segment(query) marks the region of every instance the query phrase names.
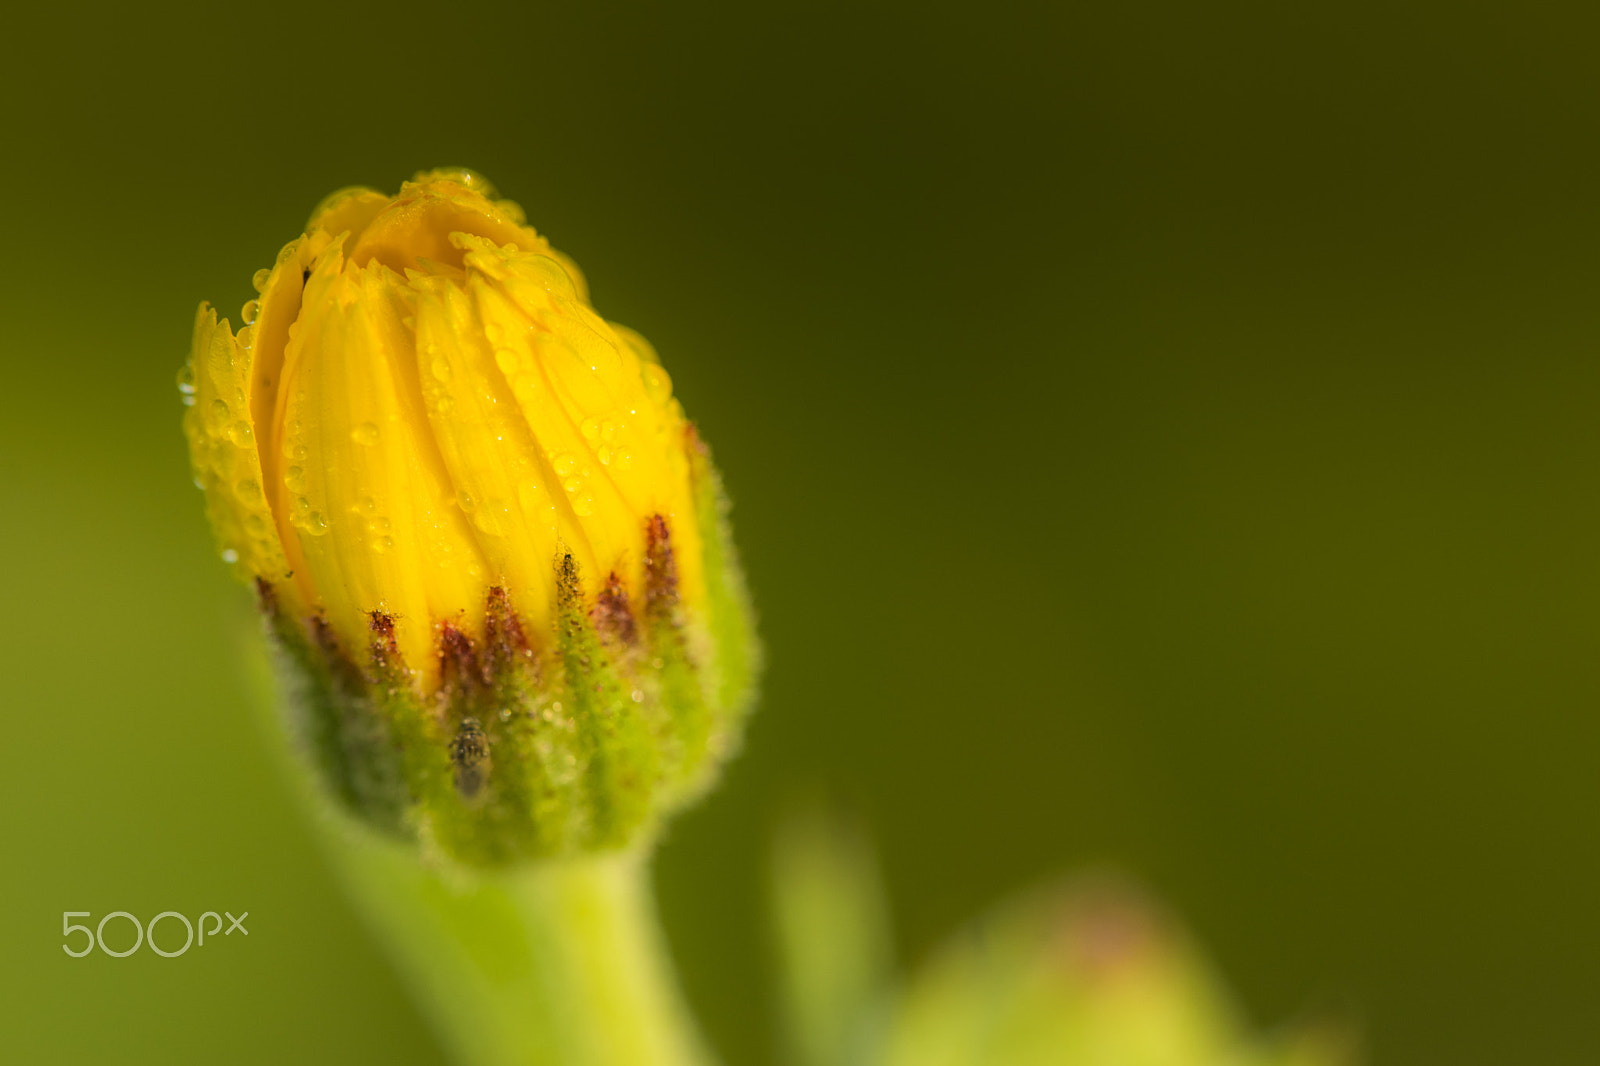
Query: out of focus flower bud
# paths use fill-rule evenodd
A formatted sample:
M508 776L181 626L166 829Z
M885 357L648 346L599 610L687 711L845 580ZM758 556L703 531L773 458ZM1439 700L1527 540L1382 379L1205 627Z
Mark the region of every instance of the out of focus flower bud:
M1355 1060L1350 1038L1336 1029L1306 1029L1265 1040L1251 1035L1217 979L1173 925L1126 888L1101 884L1054 890L1005 908L968 932L921 974L905 995L893 1027L886 1066L1031 1066L1048 1063L1081 1063L1099 1066L1347 1066Z
M300 731L332 791L367 820L477 865L627 846L706 784L736 741L755 672L756 647L716 471L647 342L593 312L581 274L471 171L422 173L395 196L354 188L331 196L256 281L238 332L202 304L181 383L192 462L226 561L257 588L295 682Z

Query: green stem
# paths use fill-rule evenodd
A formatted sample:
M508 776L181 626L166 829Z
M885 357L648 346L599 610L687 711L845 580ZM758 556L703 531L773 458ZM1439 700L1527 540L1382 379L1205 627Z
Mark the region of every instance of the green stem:
M373 929L385 944L455 1060L464 1066L701 1066L710 1062L678 992L655 915L644 854L628 852L547 862L495 873L425 868L414 847L391 843L341 818L327 826L333 859Z

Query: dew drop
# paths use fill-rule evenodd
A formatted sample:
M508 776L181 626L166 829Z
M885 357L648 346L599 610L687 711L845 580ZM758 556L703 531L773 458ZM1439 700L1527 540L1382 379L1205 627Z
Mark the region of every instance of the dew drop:
M208 421L214 431L220 431L227 425L231 412L226 402L220 399L214 399L206 409Z
M252 285L257 293L263 292L271 276L271 268L262 268L254 273L252 280Z
M572 455L563 453L553 457L553 462L554 468L558 476L565 477L570 474L576 465L576 460Z
M379 428L374 422L363 422L351 430L351 437L356 443L366 446L376 445L379 438Z
M448 360L442 356L436 356L431 363L431 372L436 379L442 382L450 380L452 373L452 368Z
M383 554L393 547L394 543L392 537L386 536L379 536L372 539L370 543L371 549L376 553Z
M257 319L259 310L259 301L252 299L244 304L241 309L240 316L242 321L247 325L254 325Z
M463 511L469 514L476 510L477 503L473 496L464 490L460 490L457 495L459 505Z
M417 173L412 180L418 182L446 180L453 181L476 191L486 198L493 199L497 194L495 188L483 175L469 168L461 167L445 167Z
M247 502L253 502L261 497L261 486L256 480L249 478L237 482L236 491L239 496Z
M238 552L231 548L221 551L221 557L224 562L231 565L237 562L239 557Z
M581 517L585 517L591 515L593 511L593 497L585 495L574 499L573 504L573 509L575 514Z
M254 331L252 326L246 325L238 331L235 338L237 346L241 349L248 351L253 347Z
M642 375L644 387L647 395L655 402L659 404L665 403L671 397L671 380L667 373L659 366L655 364L645 364L642 368Z
M241 420L233 423L229 430L229 438L233 443L242 447L248 446L253 443L253 431L249 423Z
M582 435L589 441L594 441L600 436L601 430L600 420L593 417L584 420L580 427Z
M178 371L176 381L178 390L187 397L192 397L195 391L193 366L186 362Z
M253 536L259 537L264 535L267 531L267 523L260 514L252 512L246 516L245 524L247 531Z
M581 479L576 477L566 478L563 484L565 491L569 493L574 493L581 487L582 483Z
M517 353L509 348L501 348L496 351L495 356L496 362L502 372L509 375L516 371L520 361Z
M292 492L301 493L305 492L305 469L299 466L291 466L285 470L285 484Z

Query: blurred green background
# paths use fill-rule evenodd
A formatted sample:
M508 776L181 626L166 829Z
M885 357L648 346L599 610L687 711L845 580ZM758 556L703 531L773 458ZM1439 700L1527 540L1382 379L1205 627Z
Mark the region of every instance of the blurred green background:
M11 12L0 51L5 252L0 263L5 388L0 390L0 663L5 720L0 793L0 1056L15 1062L440 1063L440 1055L320 862L250 708L248 598L220 566L187 472L174 379L200 298L236 317L252 277L335 186L394 186L422 166L478 167L587 271L599 309L652 339L723 465L770 655L764 703L722 789L674 825L657 865L664 918L696 1010L729 1065L773 1062L776 1043L763 869L771 828L796 792L824 790L860 814L880 841L902 958L913 963L992 900L1059 870L1111 863L1144 879L1190 923L1262 1025L1321 1009L1359 1022L1374 1064L1592 1063L1600 1059L1600 849L1596 842L1600 596L1600 80L1595 13L1576 4L1111 5L347 5L29 5ZM248 930L176 959L63 956L56 921L67 911L249 910Z

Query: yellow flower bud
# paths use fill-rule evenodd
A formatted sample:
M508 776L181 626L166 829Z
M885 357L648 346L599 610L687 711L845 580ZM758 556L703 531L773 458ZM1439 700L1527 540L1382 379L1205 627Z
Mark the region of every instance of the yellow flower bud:
M457 170L421 174L392 197L362 188L335 193L256 280L259 297L245 305L238 333L202 303L182 387L188 392L185 434L225 558L257 586L284 643L309 679L304 729L341 794L364 814L432 837L463 858L486 861L620 844L687 792L703 763L730 747L754 666L747 605L722 518L716 473L647 342L592 310L581 274L475 173Z

